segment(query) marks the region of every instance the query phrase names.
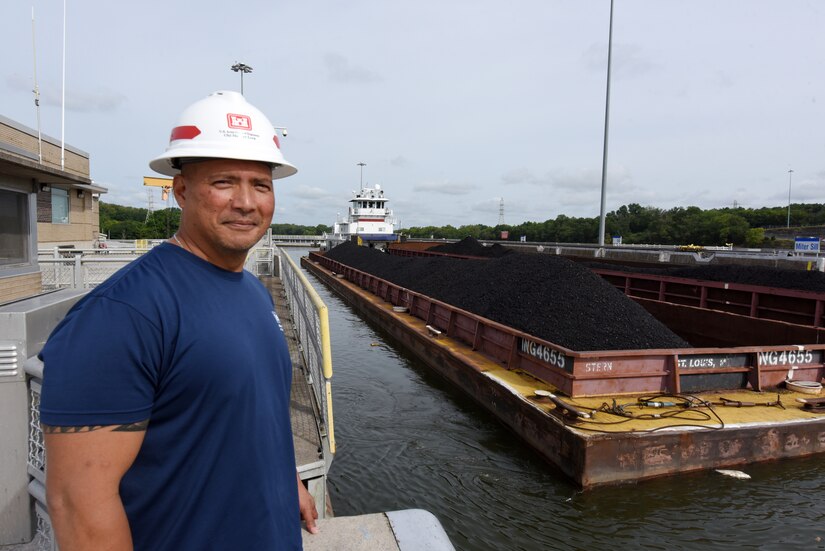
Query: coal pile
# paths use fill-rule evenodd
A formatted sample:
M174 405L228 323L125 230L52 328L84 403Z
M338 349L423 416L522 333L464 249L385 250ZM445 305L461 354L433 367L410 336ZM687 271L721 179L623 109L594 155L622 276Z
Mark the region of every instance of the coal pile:
M513 251L504 247L497 243L490 247L485 246L472 237L468 236L458 242L434 246L427 249L428 251L458 255L491 258L497 258L507 254L513 253Z
M817 271L809 271L795 270L765 266L741 265L712 265L651 268L608 264L591 262L585 264L594 269L605 269L635 273L643 273L721 282L818 292L825 292L825 273Z
M345 242L327 252L326 256L349 266L548 341L577 351L685 348L691 346L649 314L640 306L584 266L558 256L513 253L488 260L465 260L446 257L400 257Z
M731 265L711 265L707 266L685 267L668 270L668 274L676 277L680 277L752 285L820 292L825 292L825 274L817 271L806 271L757 266Z

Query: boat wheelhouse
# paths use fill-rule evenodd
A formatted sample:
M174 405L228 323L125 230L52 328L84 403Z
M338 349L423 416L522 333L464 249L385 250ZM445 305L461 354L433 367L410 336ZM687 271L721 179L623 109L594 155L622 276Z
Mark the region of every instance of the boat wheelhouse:
M325 240L326 248L331 248L345 241L355 241L359 244L372 247L385 248L388 243L398 241L398 236L395 232L395 219L392 211L387 206L388 199L384 195L384 191L379 184L372 187L363 187L358 191L353 193L346 217L341 217L335 222L332 234L325 234Z

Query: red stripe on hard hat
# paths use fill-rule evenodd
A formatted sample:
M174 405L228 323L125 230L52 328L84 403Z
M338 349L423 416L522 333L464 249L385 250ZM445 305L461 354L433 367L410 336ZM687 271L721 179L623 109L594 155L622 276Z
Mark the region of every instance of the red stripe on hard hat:
M273 136L273 140L277 148L280 149L280 144L276 134L274 135Z
M173 128L171 134L169 142L182 139L192 139L199 135L202 132L195 126L189 125L191 126L180 126Z

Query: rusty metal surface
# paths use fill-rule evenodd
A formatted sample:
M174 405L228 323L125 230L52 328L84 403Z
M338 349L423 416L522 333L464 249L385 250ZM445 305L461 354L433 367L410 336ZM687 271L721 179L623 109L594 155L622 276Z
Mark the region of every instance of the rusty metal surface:
M568 396L608 395L666 391L679 392L682 386L693 391L714 388L743 388L747 385L759 390L777 387L792 367L796 368L795 379L817 381L825 376L825 345L818 342L811 344L795 339L769 346L724 347L657 350L591 351L585 352L573 351L401 287L327 258L318 253L309 253L312 260L394 305L408 308L410 313L448 336L466 344L509 369L520 369L550 384ZM735 330L729 315L724 318L729 325L712 326L715 312L696 309L693 313L700 316L690 320L690 327L699 330L709 326L716 334ZM688 319L686 307L659 303L647 305L661 310L671 307L679 309L673 316L674 323ZM809 335L819 340L819 330L797 333L785 326L789 337ZM731 363L730 357L742 358L738 363Z
M603 269L592 270L630 297L662 301L708 309L718 310L763 319L768 319L815 327L823 327L823 319L825 294L815 292L675 277L662 275L633 273Z
M818 421L733 427L715 430L673 431L639 435L612 435L591 441L588 450L587 465L583 470L581 485L585 487L603 484L644 479L684 472L703 470L710 468L728 468L751 463L810 455L825 452L825 418Z
M790 418L774 423L735 424L719 430L713 428L671 429L654 432L629 432L604 434L586 431L556 414L540 409L523 395L488 374L493 371L508 372L496 367L499 363L469 346L450 339L434 339L425 329L426 320L395 312L383 299L363 291L345 279L338 279L327 270L306 261L304 266L337 291L369 321L382 327L399 343L442 376L454 384L490 411L566 475L583 487L620 483L703 469L729 467L760 461L793 457L825 452L825 416L796 420ZM686 372L703 372L702 366L711 355L693 353L669 358L678 363L674 370ZM595 369L604 359L591 355L587 358ZM736 364L737 354L728 354L727 361ZM646 369L656 368L639 366L641 379ZM401 296L404 292L388 292L388 296ZM680 359L683 367L677 368Z

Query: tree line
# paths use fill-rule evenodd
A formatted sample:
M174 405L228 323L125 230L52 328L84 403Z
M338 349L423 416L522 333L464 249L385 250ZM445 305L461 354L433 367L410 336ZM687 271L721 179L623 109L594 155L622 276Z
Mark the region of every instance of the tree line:
M168 239L179 229L181 209L175 207L158 210L149 213L148 209L124 206L101 202L99 206L100 222L100 231L105 234L111 239L122 239L126 240L141 239ZM331 227L326 225L308 226L293 224L271 224L272 232L277 235L319 235L331 231Z
M605 242L610 244L612 236L621 236L624 244L663 244L714 246L731 245L748 247L780 247L789 245L776 237L765 235L773 228L784 228L787 223L788 207L700 209L694 206L663 209L632 203L605 215ZM555 218L541 222L526 222L516 225L504 225L488 226L482 225L410 227L404 232L411 237L428 238L461 239L468 236L488 240L501 239L501 231L508 231L508 241L518 241L523 237L527 242L598 243L599 218L570 217L562 214ZM825 204L793 204L791 208L791 220L793 227L825 226Z
M667 244L713 246L730 244L749 247L776 247L787 246L769 234L772 228L784 228L787 223L788 207L700 209L694 206L663 209L631 203L606 214L605 225L605 241L610 244L612 236L621 236L624 244ZM540 222L524 222L520 224L488 226L482 224L415 227L399 230L410 237L429 238L460 239L469 236L479 239L500 239L502 230L509 232L508 241L518 241L523 236L526 241L574 243L593 243L598 242L599 218L571 217L561 214L555 218ZM116 205L100 202L100 231L113 239L158 239L169 238L177 231L180 220L180 209L176 207L158 210L148 213L148 209ZM791 224L795 227L825 226L825 204L793 204L791 208ZM331 227L321 224L314 226L291 224L271 224L273 235L319 235L331 231Z

